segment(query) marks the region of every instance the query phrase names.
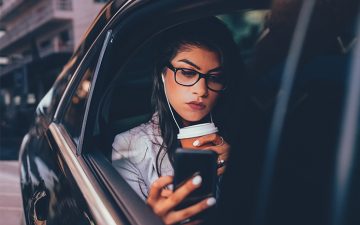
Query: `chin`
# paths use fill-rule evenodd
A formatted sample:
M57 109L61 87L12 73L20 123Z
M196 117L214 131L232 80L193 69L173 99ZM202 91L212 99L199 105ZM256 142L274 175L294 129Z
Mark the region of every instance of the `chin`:
M197 114L191 113L189 113L183 116L182 114L181 116L183 119L189 122L196 122L201 120L208 114L203 114L195 113Z

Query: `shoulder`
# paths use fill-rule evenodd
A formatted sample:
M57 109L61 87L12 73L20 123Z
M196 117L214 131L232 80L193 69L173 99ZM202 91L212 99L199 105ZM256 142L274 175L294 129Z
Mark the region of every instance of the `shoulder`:
M115 136L114 140L112 145L113 149L112 159L117 158L130 158L135 159L140 157L140 155L142 159L145 156L146 152L150 148L152 148L153 144L159 142L161 138L158 133L158 126L153 122L153 118L147 122Z
M139 142L144 143L144 141L148 141L152 140L155 135L155 131L156 127L155 128L151 121L149 121L145 123L131 129L122 133L116 135L114 139L113 146L116 150L119 146L128 147L132 145L136 144Z

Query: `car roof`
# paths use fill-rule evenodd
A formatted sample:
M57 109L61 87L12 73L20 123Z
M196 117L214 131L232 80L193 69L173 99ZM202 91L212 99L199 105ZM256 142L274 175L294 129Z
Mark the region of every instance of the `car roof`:
M106 26L120 11L127 11L134 8L144 4L157 4L157 1L139 0L111 0L103 6L97 16L84 34L81 41L79 46L76 49L72 57L76 55L81 59L97 38L102 32ZM196 1L203 5L219 3L228 4L243 4L244 8L250 8L265 7L269 6L270 0L262 0L264 1L256 0L251 1L247 0L241 0L243 1L235 0L226 1L222 0L212 0L210 1L206 0ZM187 1L181 1L181 4L185 5L188 4L194 4L193 1L185 0ZM170 2L177 3L180 1L167 0L166 3Z

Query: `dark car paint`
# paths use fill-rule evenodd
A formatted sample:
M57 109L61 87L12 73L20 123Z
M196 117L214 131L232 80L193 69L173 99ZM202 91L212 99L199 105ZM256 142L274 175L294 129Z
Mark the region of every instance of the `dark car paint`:
M46 122L46 116L39 115L35 118L40 122L35 123L34 129L30 131L24 140L21 150L22 171L24 171L21 178L22 189L29 194L23 196L25 217L30 225L34 222L35 216L39 219L46 219L47 223L52 224L64 224L69 222L72 224L90 224L95 223L88 208L78 184L73 177L73 171L68 167L68 163L63 159L64 155L59 150L58 144L55 142L53 134L47 129ZM37 198L42 192L47 194L40 199ZM66 132L62 135L66 137ZM71 143L71 139L67 142ZM51 115L54 112L50 111ZM88 168L85 165L84 169ZM38 205L34 206L35 202Z
M54 154L55 149L52 149L51 138L47 133L46 136L27 140L26 147L22 149L22 153L26 151L28 155L22 154L20 159L22 163L21 166L21 185L24 208L25 218L30 225L35 221L34 200L40 200L36 206L37 217L40 221L46 219L49 224L64 224L68 222L72 224L90 224L91 218L85 214L88 210L84 208L86 205L82 203L73 191L76 190L76 184L70 181L69 177L65 177L66 166L61 156ZM40 199L37 199L37 195L42 192L47 194Z

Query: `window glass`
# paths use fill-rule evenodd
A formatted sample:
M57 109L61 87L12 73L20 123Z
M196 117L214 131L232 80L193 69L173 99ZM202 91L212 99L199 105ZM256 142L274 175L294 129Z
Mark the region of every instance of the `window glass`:
M94 57L92 61L83 74L83 76L75 91L70 100L70 102L64 116L62 123L69 133L71 137L77 145L80 136L82 124L84 116L91 85L91 83L96 66L98 57Z

